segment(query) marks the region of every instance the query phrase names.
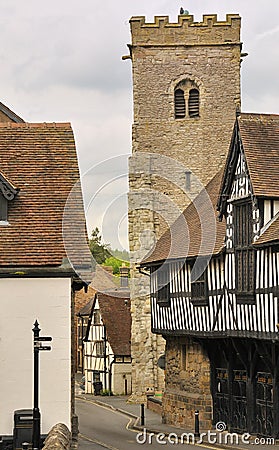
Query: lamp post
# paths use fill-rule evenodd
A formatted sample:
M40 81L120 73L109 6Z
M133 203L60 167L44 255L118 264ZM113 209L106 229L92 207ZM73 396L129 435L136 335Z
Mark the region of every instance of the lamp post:
M50 337L40 337L40 330L38 321L36 320L34 324L33 333L33 342L34 364L34 377L33 384L34 382L33 407L33 423L32 446L33 450L40 450L40 424L41 418L39 406L39 352L44 350L48 351L51 350L51 346L42 346L42 341L50 341L53 339Z
M38 450L40 447L40 421L39 398L39 348L37 344L37 340L39 336L40 330L39 325L37 319L34 324L33 332L34 334L34 382L33 380L34 386L34 393L33 402L34 400L33 409L33 434L32 441L34 450Z

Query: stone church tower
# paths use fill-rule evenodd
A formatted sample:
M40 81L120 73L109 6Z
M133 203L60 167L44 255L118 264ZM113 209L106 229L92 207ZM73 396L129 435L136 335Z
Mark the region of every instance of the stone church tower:
M192 15L179 15L177 23L170 23L168 17L155 17L154 23L146 23L145 17L132 17L130 21L132 40L129 57L132 61L134 114L132 153L130 161L129 194L129 236L132 265L131 301L132 323L133 399L138 401L142 400L147 391L162 390L164 386L164 371L157 366L158 359L164 352L164 341L158 336L151 333L149 290L149 277L137 270L137 264L152 246L155 237L160 237L164 231L185 208L198 192L220 169L225 161L237 109L240 105L240 64L241 60L240 19L239 15L227 15L226 21L217 21L216 15L205 15L202 22L194 22Z

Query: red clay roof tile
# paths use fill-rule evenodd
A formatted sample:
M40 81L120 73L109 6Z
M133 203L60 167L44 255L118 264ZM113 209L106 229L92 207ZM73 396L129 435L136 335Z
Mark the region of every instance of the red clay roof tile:
M63 239L63 231L62 227L64 207L68 197L74 185L79 182L79 173L74 138L70 123L56 124L38 123L34 124L26 123L0 123L0 171L19 191L15 199L9 203L8 218L9 226L0 226L0 267L21 266L59 266L66 255ZM68 230L68 240L72 239L77 246L81 235L85 235L85 223L82 198L79 184L76 190L76 204L73 210L72 229L67 221L66 226ZM78 247L74 253L80 252L80 247Z
M220 182L221 182L223 170L221 170L208 184L200 193L196 198L184 211L181 215L157 242L153 251L142 261L142 265L158 261L162 261L168 259L182 259L188 257L195 257L199 255L207 256L213 254L219 254L224 247L226 223L217 221L216 203L218 197Z

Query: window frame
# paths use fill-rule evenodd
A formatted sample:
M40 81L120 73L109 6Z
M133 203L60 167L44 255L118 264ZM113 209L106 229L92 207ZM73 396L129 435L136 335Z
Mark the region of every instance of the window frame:
M193 87L189 90L188 99L188 114L189 118L198 118L200 115L200 94L198 89ZM196 108L195 110L196 106L192 104L195 103L198 102L197 110ZM197 93L197 98L194 97L195 94L195 97Z
M195 266L196 259L190 263L190 271L191 269L190 277L191 299L191 303L195 306L208 306L209 304L208 282L207 269L207 263L204 270L198 278L192 281L192 277L196 274L192 272ZM202 265L207 258L203 258L199 257ZM202 292L204 293L201 295L197 295Z
M162 307L170 306L170 276L169 265L163 265L156 269L157 286L156 295L156 300L158 305Z
M105 341L103 340L97 340L99 341L95 341L95 351L96 357L104 357L105 353Z
M234 226L233 239L233 244L235 256L235 289L236 299L238 304L256 304L255 287L255 277L256 271L255 250L252 245L253 239L253 227L252 204L251 198L247 199L237 200L233 202L233 222Z
M174 103L175 115L175 119L184 119L186 116L186 108L185 91L179 87L177 87L174 92ZM180 103L181 101L181 105ZM180 110L181 108L181 112Z
M8 220L8 201L4 196L0 190L0 223L3 222L7 222Z

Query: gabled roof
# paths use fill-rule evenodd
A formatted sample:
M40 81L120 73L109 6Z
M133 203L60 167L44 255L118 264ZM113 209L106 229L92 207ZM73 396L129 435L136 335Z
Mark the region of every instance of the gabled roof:
M252 183L253 191L254 195L258 196L273 197L279 197L279 115L263 114L241 114L238 120L241 138Z
M279 212L270 223L264 231L260 236L255 242L252 246L259 247L263 247L272 243L279 242Z
M279 115L265 114L241 113L236 121L222 181L218 203L218 208L221 218L226 210L226 201L229 196L234 178L237 161L241 144L243 148L254 195L264 197L279 197Z
M73 132L70 123L38 123L34 124L26 123L0 123L0 170L6 180L10 180L19 191L14 200L9 203L8 218L9 226L0 226L0 271L10 267L46 267L60 266L68 257L64 244L64 239L71 248L70 255L74 261L83 263L86 252L86 235L82 196L79 181L79 172ZM75 186L74 202L71 207L71 222L66 220L63 230L64 209L71 190Z
M92 312L92 307L93 309L96 301L96 294L94 294L90 300L79 310L78 315L80 317L88 317L90 316Z
M216 204L218 196L219 188L222 177L223 170L220 170L189 206L184 211L181 215L157 242L153 251L141 262L141 266L150 265L155 262L176 259L183 259L187 257L206 256L220 253L223 249L225 244L225 236L226 224L217 220Z
M1 102L0 103L0 122L13 121L11 122L20 123L24 123L25 121L20 117L16 114L9 108Z
M106 327L107 337L110 344L115 355L131 356L131 324L130 301L130 296L129 291L124 291L120 290L105 294L103 293L98 293L97 296L99 304L101 316L104 324Z
M115 355L122 356L131 356L131 324L130 301L130 294L128 289L114 289L116 290L105 293L96 293L91 299L79 312L78 316L89 316L89 326L91 326L92 315L98 299L98 302L103 323L106 327L107 339Z
M6 177L0 172L0 192L4 197L7 200L13 200L18 191Z

